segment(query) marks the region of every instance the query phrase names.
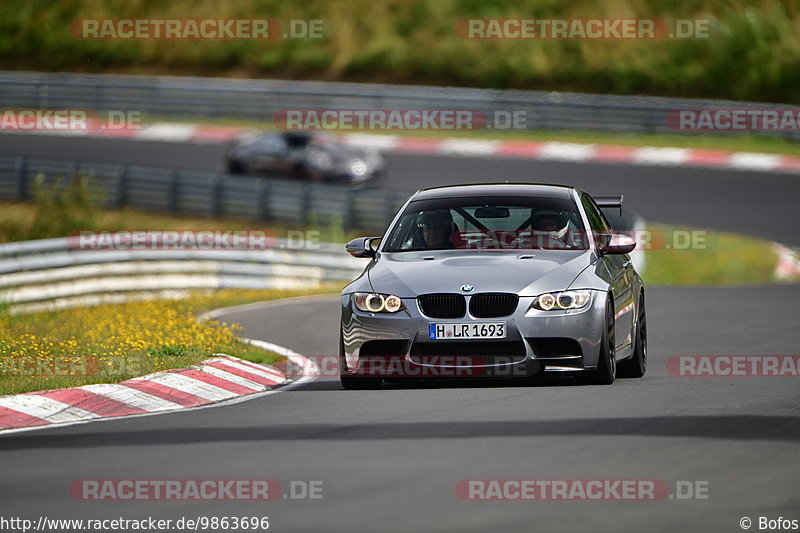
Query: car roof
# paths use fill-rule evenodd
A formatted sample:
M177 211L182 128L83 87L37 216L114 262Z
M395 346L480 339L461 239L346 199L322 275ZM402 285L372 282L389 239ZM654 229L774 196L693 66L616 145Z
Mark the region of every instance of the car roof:
M578 189L571 186L551 184L511 183L481 183L477 184L471 184L453 185L423 189L414 194L413 200L433 199L455 197L490 196L514 196L518 195L557 198L571 198L573 190Z

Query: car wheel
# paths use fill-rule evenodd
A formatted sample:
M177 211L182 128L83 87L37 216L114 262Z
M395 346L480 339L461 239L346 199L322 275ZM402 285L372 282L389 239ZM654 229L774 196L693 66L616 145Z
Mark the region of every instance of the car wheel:
M588 383L609 385L615 381L616 373L615 350L615 336L614 332L615 324L614 309L613 300L609 297L606 304L605 312L604 331L602 336L601 347L598 362L597 369L586 376Z
M640 294L640 301L638 309L636 332L636 337L633 355L630 360L624 362L619 365L618 373L620 377L627 378L640 378L645 374L647 365L647 335L645 306L644 293Z
M297 179L303 181L312 181L312 173L304 165L298 164L293 166L290 174L292 178Z
M229 160L227 164L227 170L229 174L244 174L244 168L241 162L234 160Z
M340 331L339 348L340 374L340 382L343 388L349 390L369 390L381 388L382 378L376 378L355 376L347 370L347 366L345 358L343 339Z

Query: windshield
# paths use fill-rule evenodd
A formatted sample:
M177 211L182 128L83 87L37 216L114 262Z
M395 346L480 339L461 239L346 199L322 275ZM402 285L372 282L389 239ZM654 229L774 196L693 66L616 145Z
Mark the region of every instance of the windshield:
M542 249L583 250L588 248L584 227L575 203L570 199L542 197L465 197L415 201L409 204L388 237L385 252L456 249Z

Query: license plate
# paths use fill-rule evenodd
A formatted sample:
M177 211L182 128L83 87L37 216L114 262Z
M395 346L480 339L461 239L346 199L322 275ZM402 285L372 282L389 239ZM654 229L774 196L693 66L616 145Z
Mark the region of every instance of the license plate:
M429 339L434 340L465 339L488 339L505 338L506 334L506 325L503 321L498 323L433 323L429 324Z

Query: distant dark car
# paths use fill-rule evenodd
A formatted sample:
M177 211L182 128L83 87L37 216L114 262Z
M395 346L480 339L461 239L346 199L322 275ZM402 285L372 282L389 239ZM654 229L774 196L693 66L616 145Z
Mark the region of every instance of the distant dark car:
M274 177L290 177L311 181L341 183L356 187L372 186L385 171L385 163L381 155L373 150L349 146L343 143L334 136L326 133L294 132L279 132L275 133L256 133L242 137L229 145L226 156L226 164L228 172L234 174L260 175Z

